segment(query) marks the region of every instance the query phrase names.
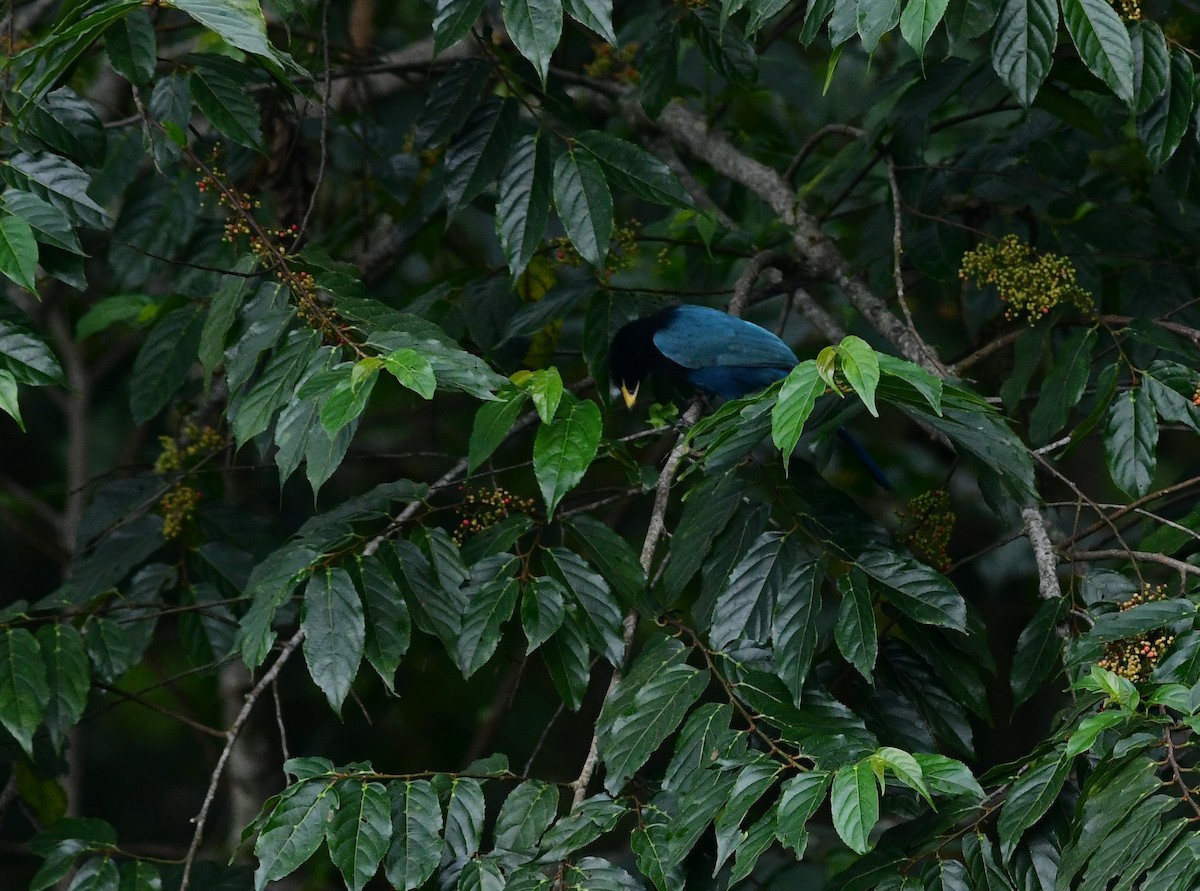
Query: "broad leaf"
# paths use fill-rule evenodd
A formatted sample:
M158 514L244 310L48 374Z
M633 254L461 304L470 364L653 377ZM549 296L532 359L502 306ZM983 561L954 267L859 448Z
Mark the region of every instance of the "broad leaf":
M305 632L304 655L312 679L320 687L334 711L338 714L362 659L365 635L365 624L362 602L348 573L343 569L336 567L314 573L305 590L303 615L301 626Z
M998 76L1012 91L1021 104L1029 107L1050 70L1056 42L1059 17L1058 3L1053 0L1003 0L992 41L992 64Z

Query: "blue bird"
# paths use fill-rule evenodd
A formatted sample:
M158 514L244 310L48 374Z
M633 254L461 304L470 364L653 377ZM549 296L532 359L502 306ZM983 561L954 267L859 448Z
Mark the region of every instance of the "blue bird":
M739 398L755 392L786 376L799 361L788 345L773 333L755 324L712 308L692 305L676 305L628 323L615 334L610 347L609 364L612 380L620 389L627 407L632 408L636 402L641 383L650 374L662 375L670 380L727 399ZM840 427L836 433L851 449L883 488L890 490L890 485L882 471L861 445Z

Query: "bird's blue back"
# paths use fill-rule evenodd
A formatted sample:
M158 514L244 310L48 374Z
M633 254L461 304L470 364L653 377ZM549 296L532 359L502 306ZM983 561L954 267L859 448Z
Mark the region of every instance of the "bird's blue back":
M682 305L676 307L668 323L653 334L653 341L664 356L686 369L685 376L691 384L725 398L737 398L756 391L785 376L799 362L792 350L778 337L762 327L708 307Z

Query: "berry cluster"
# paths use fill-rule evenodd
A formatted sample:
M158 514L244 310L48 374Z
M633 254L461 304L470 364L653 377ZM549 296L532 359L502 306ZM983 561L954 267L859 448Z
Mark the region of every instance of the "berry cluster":
M167 491L159 500L159 506L164 518L163 534L166 539L172 540L181 536L184 531L194 518L202 494L196 489L180 482Z
M1109 0L1110 4L1118 14L1123 21L1139 21L1142 17L1142 13L1140 0Z
M614 226L610 239L610 245L604 269L597 272L599 277L606 285L617 272L630 268L640 254L640 246L638 241L640 222L636 219L630 219L628 224ZM573 268L583 266L585 261L567 237L557 237L550 240L551 253L554 260L559 265Z
M993 285L997 288L1001 301L1006 302L1005 317L1011 320L1025 318L1030 325L1060 304L1071 303L1084 312L1090 313L1095 310L1092 296L1078 285L1076 270L1065 257L1051 252L1039 252L1013 234L1004 237L998 245L984 244L964 254L959 274L961 280L975 280L978 286Z
M195 423L190 421L184 424L180 437L176 439L166 436L159 436L159 442L162 449L153 467L157 474L162 475L194 466L196 459L205 457L222 449L226 442L217 430L210 426L200 427Z
M1192 401L1193 405L1200 407L1200 384L1198 384L1194 392L1192 397Z
M634 66L633 62L639 49L638 42L629 42L618 50L606 43L601 43L596 46L593 60L584 66L585 73L594 78L609 78L618 82L629 84L637 83L641 75Z
M936 488L910 499L907 510L897 511L897 518L908 528L904 542L907 547L937 569L945 573L952 565L947 550L957 516L951 509L948 491Z
M467 490L459 507L460 520L452 536L455 542L461 545L467 538L483 531L515 513L531 514L534 508L534 500L518 498L502 487Z
M1101 667L1133 682L1139 682L1147 680L1167 648L1174 642L1174 636L1169 634L1163 628L1150 631L1108 643L1103 657L1096 663ZM1119 606L1121 612L1144 603L1168 599L1164 585L1152 586L1146 582L1140 591Z

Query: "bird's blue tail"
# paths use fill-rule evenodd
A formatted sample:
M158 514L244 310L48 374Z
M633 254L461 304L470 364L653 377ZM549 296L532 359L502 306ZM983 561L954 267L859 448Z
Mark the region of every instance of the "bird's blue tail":
M861 443L843 427L838 427L835 434L849 447L880 487L887 491L893 491L893 487L885 474Z

